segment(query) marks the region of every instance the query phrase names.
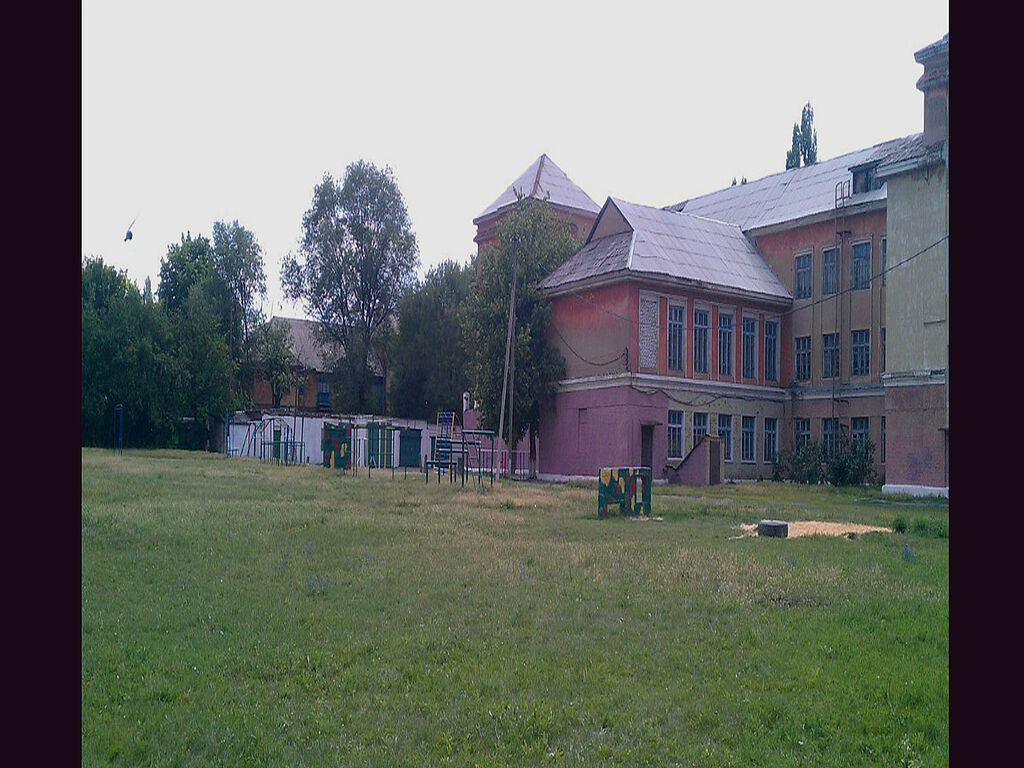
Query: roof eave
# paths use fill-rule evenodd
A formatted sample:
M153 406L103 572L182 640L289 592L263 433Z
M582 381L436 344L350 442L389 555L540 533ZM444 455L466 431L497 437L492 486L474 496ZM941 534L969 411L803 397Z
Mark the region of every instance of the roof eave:
M744 234L755 237L789 230L799 226L806 226L835 218L837 212L833 209L801 217L795 219L791 219L760 227L753 227L743 230ZM887 202L885 197L881 199L868 201L854 205L846 206L843 210L843 215L848 216L861 214L877 210L886 210Z
M517 205L517 200L506 204L488 213L484 213L472 220L472 223L477 226L506 212L512 209ZM597 216L599 212L589 210L550 201L545 201L541 198L526 196L542 202L547 202L549 206L557 210L572 213L579 213L593 216Z
M938 165L944 163L944 146L943 149L937 152L930 152L926 155L921 157L908 159L900 162L881 166L877 169L875 174L877 178L885 178L916 170Z
M710 284L702 281L656 273L622 269L561 284L553 288L542 288L541 293L549 299L587 289L591 289L626 280L646 281L650 282L657 281L661 286L666 284L683 289L732 298L745 298L750 300L781 307L789 307L792 303L792 297L753 291L715 284Z

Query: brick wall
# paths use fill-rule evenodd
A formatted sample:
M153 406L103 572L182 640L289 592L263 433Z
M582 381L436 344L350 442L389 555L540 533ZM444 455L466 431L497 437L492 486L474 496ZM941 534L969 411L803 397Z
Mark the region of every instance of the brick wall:
M915 485L933 487L948 487L948 435L942 430L945 420L945 390L942 384L917 386L892 386L885 389L887 444L886 485Z

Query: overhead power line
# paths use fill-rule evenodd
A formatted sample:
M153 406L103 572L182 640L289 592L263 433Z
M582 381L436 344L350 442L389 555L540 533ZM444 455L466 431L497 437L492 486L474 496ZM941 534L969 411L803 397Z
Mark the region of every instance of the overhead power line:
M871 276L870 280L873 281L919 257L949 239L948 234L915 253L891 265ZM639 327L639 321L622 315L606 308L602 304L574 289L570 289L569 293L584 301L590 303L600 311L619 320L623 321L634 327ZM812 302L778 312L779 317L802 311L835 299L856 289L851 286L830 294ZM602 363L598 363L587 359L574 350L558 330L557 326L553 325L559 336L574 355L584 362L596 367L607 365L621 358L622 354L617 357ZM684 322L683 331L689 330L689 326Z

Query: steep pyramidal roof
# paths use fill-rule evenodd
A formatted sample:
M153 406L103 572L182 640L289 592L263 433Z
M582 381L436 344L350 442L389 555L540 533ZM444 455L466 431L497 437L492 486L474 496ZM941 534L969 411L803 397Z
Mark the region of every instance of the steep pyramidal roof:
M542 154L489 206L472 222L476 224L488 217L513 206L517 202L516 191L526 197L543 199L547 196L550 203L559 206L589 212L596 215L601 207L570 179L546 154Z

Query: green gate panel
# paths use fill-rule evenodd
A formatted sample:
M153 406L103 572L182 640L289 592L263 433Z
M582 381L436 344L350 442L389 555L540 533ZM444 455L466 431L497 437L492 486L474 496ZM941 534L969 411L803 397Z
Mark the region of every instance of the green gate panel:
M420 462L421 430L417 429L403 429L400 434L399 457L399 467L420 467Z
M388 428L386 424L369 423L367 427L368 431L368 460L372 459L374 468L387 468L392 466L393 460L393 438L394 430Z

